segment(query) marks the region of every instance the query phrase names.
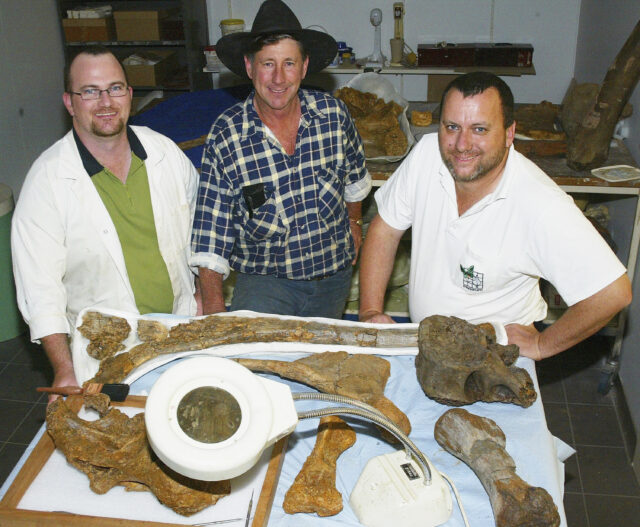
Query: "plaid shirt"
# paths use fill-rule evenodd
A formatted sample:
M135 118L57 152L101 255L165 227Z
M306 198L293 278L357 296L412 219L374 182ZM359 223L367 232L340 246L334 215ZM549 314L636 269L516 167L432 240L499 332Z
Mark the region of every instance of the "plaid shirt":
M192 265L211 269L227 276L230 268L248 274L270 274L291 279L303 280L332 274L348 266L355 254L345 202L361 201L371 189L371 178L365 167L364 150L354 125L343 103L324 93L300 89L301 116L294 155L289 156L259 118L253 103L253 95L224 112L212 125L204 150L192 241ZM243 188L262 183L264 191L253 210L248 207L243 194Z

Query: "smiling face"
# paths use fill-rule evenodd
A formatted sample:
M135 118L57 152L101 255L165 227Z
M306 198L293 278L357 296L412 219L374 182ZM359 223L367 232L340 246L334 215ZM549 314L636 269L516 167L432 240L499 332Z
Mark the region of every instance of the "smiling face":
M63 95L63 101L73 120L74 128L82 140L89 136L105 138L117 136L125 132L125 126L128 120L131 104L132 89L128 86L126 95L119 97L110 97L107 92L103 91L97 100L84 100L78 95L66 92ZM106 89L116 84L122 84L126 86L124 71L116 59L112 54L91 55L86 53L81 53L73 61L70 68L70 77L71 91L80 92L88 88Z
M298 43L292 39L286 38L273 44L266 45L254 55L252 60L245 56L245 65L248 76L252 80L256 93L254 101L260 112L280 112L289 110L297 104L297 95L299 87L307 72L308 58L303 60Z
M455 181L459 183L466 183L485 178L492 180L497 178L502 172L506 163L509 148L514 140L515 122L505 129L500 99L498 91L492 87L479 94L466 97L458 90L453 89L446 95L438 133L440 152L443 160Z

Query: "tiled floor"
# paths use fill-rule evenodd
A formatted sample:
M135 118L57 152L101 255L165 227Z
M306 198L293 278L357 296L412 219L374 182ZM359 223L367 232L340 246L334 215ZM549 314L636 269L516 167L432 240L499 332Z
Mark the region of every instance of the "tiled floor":
M577 450L577 454L566 461L565 507L569 527L604 527L637 525L640 517L640 489L629 463L632 439L616 386L605 396L597 392L602 360L611 345L611 338L593 337L584 343L560 355L539 364L538 373L549 429ZM2 484L43 422L47 397L34 391L36 387L50 385L52 372L40 348L29 343L25 335L0 344L0 413L2 424L0 428L0 484Z

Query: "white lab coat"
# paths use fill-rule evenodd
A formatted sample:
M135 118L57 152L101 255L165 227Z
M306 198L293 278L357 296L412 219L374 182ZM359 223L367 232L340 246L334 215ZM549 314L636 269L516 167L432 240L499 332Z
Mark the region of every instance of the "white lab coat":
M41 155L33 164L26 178L14 213L12 225L12 250L18 305L30 329L32 341L57 332L71 334L78 313L84 308L92 306L108 307L138 313L128 276L118 236L110 216L83 165L71 131ZM198 175L190 161L171 140L145 127L132 127L147 153L146 166L160 251L165 261L174 293L173 314L195 315L194 276L189 267L191 229L197 189Z

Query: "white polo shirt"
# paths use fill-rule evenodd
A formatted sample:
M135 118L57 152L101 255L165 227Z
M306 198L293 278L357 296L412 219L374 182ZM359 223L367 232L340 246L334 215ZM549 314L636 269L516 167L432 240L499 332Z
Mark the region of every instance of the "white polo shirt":
M511 147L503 175L495 190L459 217L454 182L440 155L437 134L425 135L393 175L375 194L379 214L386 223L396 229L405 230L412 226L412 247L409 289L410 318L417 322L433 314L459 317L472 322L488 321L527 324L544 319L548 310L538 287L539 278L544 278L554 285L567 304L571 305L596 293L621 276L626 270L607 244L566 193L532 162Z

